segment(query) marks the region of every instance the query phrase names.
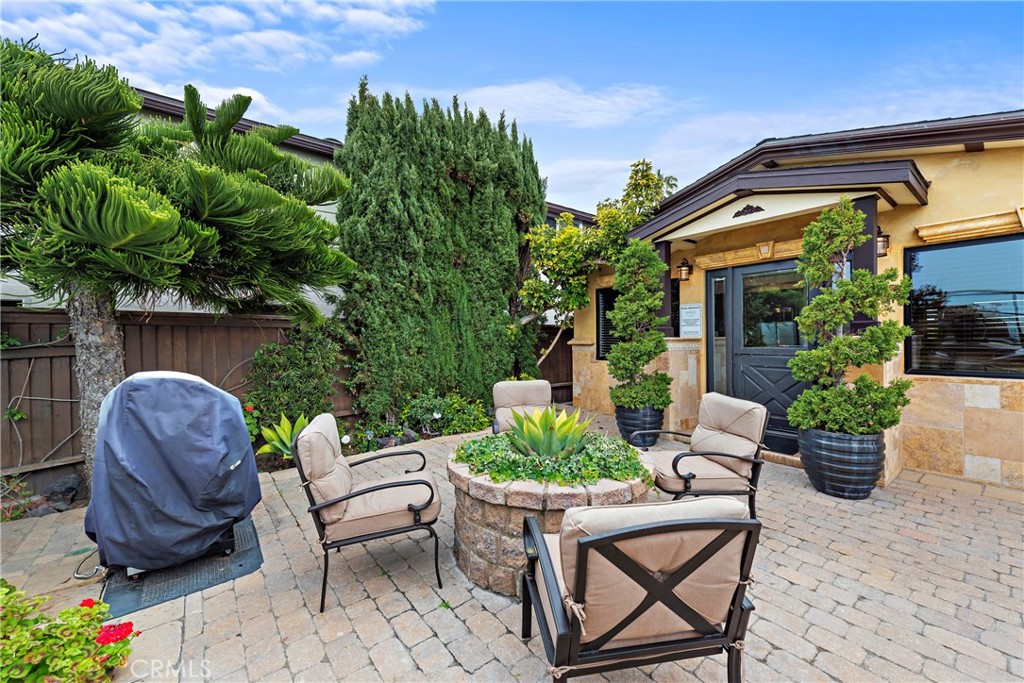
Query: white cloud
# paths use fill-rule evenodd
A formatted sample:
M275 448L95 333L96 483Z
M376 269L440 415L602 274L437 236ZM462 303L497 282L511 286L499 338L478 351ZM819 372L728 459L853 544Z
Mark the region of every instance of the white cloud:
M250 69L287 73L311 64L335 64L345 67L367 66L381 59L381 54L371 49L380 40L408 34L425 27L419 17L432 11L432 2L339 2L324 0L303 2L117 2L5 3L0 28L5 37L26 39L38 34L41 47L52 51L65 50L117 66L125 75L131 75L141 87L199 77L210 80L223 73L244 73Z
M254 18L234 8L222 5L206 5L201 12L195 15L201 20L212 27L218 29L229 29L246 30L251 29L255 22Z
M573 157L546 162L542 160L538 163L541 175L548 180L547 198L551 201L584 211L593 212L598 201L605 198L620 196L628 176L630 164L636 159L612 159Z
M656 166L678 177L680 189L769 137L779 138L971 115L1020 108L1020 97L1013 87L945 87L938 86L877 91L863 96L849 95L842 101L831 103L816 102L800 108L766 108L762 110L726 111L698 116L680 122L657 137L647 149L648 157L653 159Z
M375 52L366 50L355 51L331 56L331 64L343 68L358 68L371 65L376 63L381 59L381 55Z
M473 110L483 109L493 117L504 110L508 118L516 120L519 124L540 123L561 124L576 128L596 128L616 126L660 110L666 106L668 100L662 88L652 85L618 85L590 91L573 82L545 78L515 83L477 87L458 92L459 100ZM450 92L409 88L414 92L446 102L450 99Z
M419 30L423 27L423 23L418 20L403 13L396 13L387 11L388 5L380 5L373 8L350 8L344 11L342 28L349 31L364 31L372 33L398 35L410 33Z

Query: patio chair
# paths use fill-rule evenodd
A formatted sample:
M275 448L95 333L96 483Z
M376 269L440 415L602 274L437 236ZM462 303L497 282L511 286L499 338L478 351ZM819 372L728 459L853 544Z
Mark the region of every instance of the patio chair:
M682 659L727 653L728 681L735 683L742 679L742 648L749 618L754 606L745 596L761 523L747 517L747 506L735 498L711 497L662 503L567 509L559 534L543 534L535 517L524 518L524 540L528 564L523 579L522 638L531 638L533 611L535 615L553 680Z
M535 409L544 409L550 406L552 402L552 392L550 383L545 380L528 380L524 381L504 381L496 383L493 387L493 399L495 411L493 430L495 434L505 431L514 425L512 414L513 410L520 413L528 412L532 413Z
M655 484L660 490L673 495L675 500L688 496L721 495L739 495L748 497L750 517L756 518L755 499L761 467L764 462L759 456L769 416L767 409L758 403L710 392L702 397L699 408L698 425L691 434L672 430L649 430L634 432L629 439L631 443L638 434L669 434L691 438L689 452L674 448L653 450L644 448L642 457L655 468Z
M295 439L293 451L301 485L305 489L317 534L324 551L324 557L320 612L324 611L330 550L389 536L425 529L435 540L434 564L438 587L442 587L438 564L439 556L438 537L432 526L439 516L441 501L433 476L425 470L426 458L420 450L405 450L373 455L351 463L342 455L335 417L325 413L316 417ZM408 455L420 456L420 466L401 475L354 484L351 468L379 459Z

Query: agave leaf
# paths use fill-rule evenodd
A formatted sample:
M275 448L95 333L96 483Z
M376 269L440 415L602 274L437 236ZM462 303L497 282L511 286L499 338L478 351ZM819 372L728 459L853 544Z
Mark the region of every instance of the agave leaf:
M276 439L277 435L273 428L269 427L261 427L261 433L264 438L268 444L274 442Z

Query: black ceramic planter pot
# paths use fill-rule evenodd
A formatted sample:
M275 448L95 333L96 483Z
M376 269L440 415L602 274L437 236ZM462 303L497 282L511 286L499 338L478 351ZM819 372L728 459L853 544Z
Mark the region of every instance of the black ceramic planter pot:
M637 431L648 430L658 430L662 429L664 414L663 410L648 407L637 409L619 407L615 409L616 422L622 437L628 442L630 435ZM653 434L649 435L642 435L632 442L632 445L640 447L649 447L656 443L658 435Z
M815 489L828 495L848 499L863 499L868 497L875 486L882 472L885 458L885 447L883 434L863 435L852 435L812 429L799 431L798 439L800 456L807 476Z

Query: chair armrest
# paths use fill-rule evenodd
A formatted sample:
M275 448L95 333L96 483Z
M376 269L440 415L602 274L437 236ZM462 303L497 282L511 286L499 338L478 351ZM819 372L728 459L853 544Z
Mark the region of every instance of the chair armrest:
M703 451L698 452L681 452L674 457L672 463L672 468L676 475L682 478L686 478L679 470L677 466L684 458L693 457L701 457L709 455L719 457L725 457L749 462L753 464L763 464L764 460L751 456L742 456L723 452Z
M668 434L686 437L692 437L692 433L689 433L671 430L641 430L631 433L627 441L630 445L634 445L632 440L638 435L661 434ZM643 450L647 450L646 446Z
M558 589L559 585L548 549L539 526L535 517L531 515L524 517L523 530L524 545L528 560L527 567L528 576L535 581L534 576L538 567L534 566L532 573L530 569L535 561L543 575L548 601L552 608L553 612L552 616L557 633L551 634L553 641L559 636L565 636L570 634L570 628L564 609L559 609L563 604L563 598Z
M412 480L410 481L389 482L376 485L310 506L307 511L312 513L335 504L361 496L383 490L408 486L417 486L422 485L427 487L431 494L425 503L418 505L410 503L407 507L412 511L421 511L427 508L432 502L434 498L434 488L427 480Z
M357 461L347 463L352 467L376 460L397 456L414 454L419 455L421 459L421 463L420 467L414 470L406 470L405 473L409 473L421 471L425 469L426 460L424 453L418 450L405 450L374 455Z

